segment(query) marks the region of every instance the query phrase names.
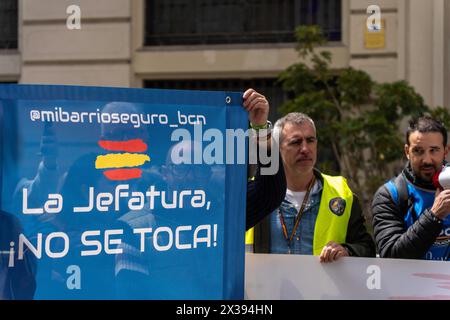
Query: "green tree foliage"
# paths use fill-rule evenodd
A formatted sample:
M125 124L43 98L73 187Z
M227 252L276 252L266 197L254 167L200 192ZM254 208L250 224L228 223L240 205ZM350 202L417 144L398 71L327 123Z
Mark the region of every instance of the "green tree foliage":
M439 107L432 110L426 106L422 97L405 81L378 84L371 79L370 75L363 71L354 69L350 67L342 70L333 70L329 68L333 57L329 51L319 50L318 47L327 43L318 26L301 26L296 29L297 51L302 61L289 67L279 75L283 88L293 97L281 106L280 111L284 114L291 112L303 112L315 120L319 144L319 151L324 148L330 148L342 175L347 178L354 192L358 195L367 218L371 217L369 210L373 194L379 186L396 173L402 166L404 138L398 127L411 117L429 114L443 121L447 128L450 123L450 115L446 109ZM321 168L325 171L335 173L329 163L320 163Z

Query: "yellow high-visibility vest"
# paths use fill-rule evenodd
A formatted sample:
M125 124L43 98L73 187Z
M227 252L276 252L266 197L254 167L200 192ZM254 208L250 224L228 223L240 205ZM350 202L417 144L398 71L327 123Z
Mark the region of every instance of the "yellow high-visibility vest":
M313 255L320 255L323 248L330 240L340 244L345 243L347 232L348 224L350 217L353 200L353 194L347 183L346 179L341 176L330 176L322 174L324 184L318 214L315 225L313 243Z
M248 230L245 235L245 244L248 245L253 245L254 243L254 228L252 228Z
M330 240L341 244L345 242L347 233L348 223L350 218L353 201L353 194L347 183L347 180L341 176L331 176L322 174L324 183L321 198L320 205L314 231L313 244L313 255L320 255L323 248ZM246 246L250 246L254 244L254 228L247 230L245 241Z

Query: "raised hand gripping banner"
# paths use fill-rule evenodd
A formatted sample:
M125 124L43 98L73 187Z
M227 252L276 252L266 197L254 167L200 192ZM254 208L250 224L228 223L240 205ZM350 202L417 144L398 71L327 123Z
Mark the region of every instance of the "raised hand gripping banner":
M236 136L247 128L247 115L242 106L242 94L221 92L25 85L1 85L0 90L1 149L0 276L0 299L242 299L244 290L244 241L246 185L246 141Z

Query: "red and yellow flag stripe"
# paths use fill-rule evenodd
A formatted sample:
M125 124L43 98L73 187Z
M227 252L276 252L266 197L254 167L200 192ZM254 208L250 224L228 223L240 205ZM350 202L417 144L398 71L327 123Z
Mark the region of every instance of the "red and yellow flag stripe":
M126 180L140 178L142 175L142 169L136 168L144 164L148 161L150 161L150 157L146 154L138 153L139 152L145 152L147 149L147 145L140 139L133 139L135 140L121 141L102 140L98 142L99 146L108 151L125 151L125 153L110 153L97 156L95 163L95 169L109 169L102 173L110 180Z

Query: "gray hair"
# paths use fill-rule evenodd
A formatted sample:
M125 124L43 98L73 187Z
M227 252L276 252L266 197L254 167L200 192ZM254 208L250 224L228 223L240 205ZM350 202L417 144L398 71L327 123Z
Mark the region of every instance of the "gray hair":
M310 124L313 128L316 133L316 128L313 120L307 115L303 113L297 112L292 112L290 113L289 113L283 117L277 120L274 126L274 134L278 136L281 142L283 138L282 133L283 129L287 123L293 123L291 124L301 125L305 123L305 122Z

